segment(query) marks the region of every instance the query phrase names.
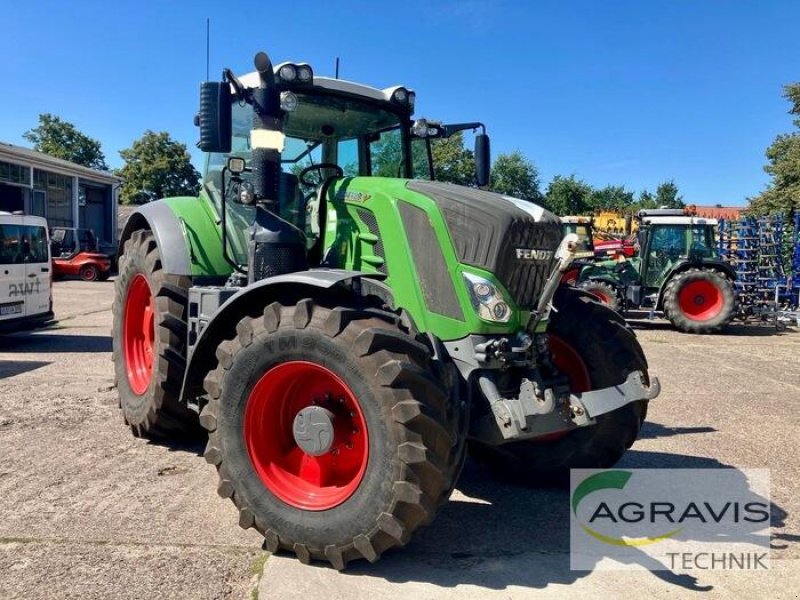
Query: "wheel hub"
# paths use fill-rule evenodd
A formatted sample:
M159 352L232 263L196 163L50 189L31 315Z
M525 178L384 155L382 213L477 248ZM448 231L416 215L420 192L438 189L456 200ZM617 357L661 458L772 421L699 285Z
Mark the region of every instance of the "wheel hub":
M293 425L293 432L294 440L302 451L311 456L321 456L329 451L334 441L334 414L330 411L321 406L312 405L300 410L295 417Z

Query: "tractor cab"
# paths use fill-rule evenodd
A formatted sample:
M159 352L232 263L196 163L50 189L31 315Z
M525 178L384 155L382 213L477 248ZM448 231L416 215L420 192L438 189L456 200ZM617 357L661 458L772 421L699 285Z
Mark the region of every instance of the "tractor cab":
M274 83L280 98L280 130L268 130L280 148L280 171L270 187L276 190L276 214L304 233L307 248L312 248L320 239L326 215L320 213L320 205L327 205L326 195L337 178L371 177L436 180L432 151L433 144L464 130L481 131L475 138L475 182L480 188L489 182L489 138L482 123L445 124L425 119L412 119L415 107L415 92L403 86L380 89L348 81L318 76L306 64L284 63L274 67ZM254 149L262 142L251 134L254 128L252 101L246 101L247 90L258 89L261 81L260 72L253 72L237 78L227 71L226 82L214 90L230 108L230 124L219 125L216 115L199 119L202 144L203 128L214 130L214 138L230 128L230 142L220 145L206 143L207 154L203 188L226 221L226 242L230 244L230 261L238 267L247 264L247 229L254 219L259 198L253 178ZM237 165L232 171L231 160Z
M660 288L678 265L685 262L698 263L719 258L715 243L716 219L709 219L686 215L680 210L663 209L659 211L642 211L639 216L640 226L637 236L641 260L639 269L643 286L647 288Z
M594 256L593 227L593 220L591 217L577 216L565 216L561 218L565 235L572 233L578 236L578 249L576 253L576 258L589 258Z

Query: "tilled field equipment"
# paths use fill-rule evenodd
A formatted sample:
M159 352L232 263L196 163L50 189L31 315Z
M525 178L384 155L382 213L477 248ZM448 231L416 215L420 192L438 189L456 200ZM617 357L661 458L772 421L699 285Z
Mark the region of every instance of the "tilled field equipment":
M756 217L747 217L733 221L719 221L718 241L720 254L736 272L736 289L739 302L739 317L744 320L771 321L779 327L788 323L800 324L800 213L791 220L786 220L780 215Z
M736 316L736 300L734 286L736 275L734 269L720 258L715 239L717 221L689 215L678 209L641 210L638 217L640 223L637 233L638 256L623 260L600 261L583 267L577 279L577 286L592 294L600 301L616 310L643 309L663 311L665 317L679 330L692 333L718 332Z
M562 241L560 220L536 205L473 188L432 182L431 141L464 129L484 129L480 123L441 125L413 119L414 93L401 85L383 90L315 75L308 64L284 63L274 67L265 53L255 58L257 72L238 78L226 69L223 81L201 85L200 148L209 153L200 197L167 198L144 206L130 217L123 234L114 308L114 357L122 413L135 435L164 438L208 430L207 460L219 470L219 493L236 503L240 526L257 528L270 551L291 550L301 561L324 560L341 569L354 558L375 561L387 549L406 544L417 529L430 522L455 487L468 445L494 471L518 475L533 483L563 476L568 468L612 466L636 439L648 402L660 391L636 339L620 317L577 289L558 289L576 246L574 235ZM488 183L489 141L484 131L476 136L476 184Z

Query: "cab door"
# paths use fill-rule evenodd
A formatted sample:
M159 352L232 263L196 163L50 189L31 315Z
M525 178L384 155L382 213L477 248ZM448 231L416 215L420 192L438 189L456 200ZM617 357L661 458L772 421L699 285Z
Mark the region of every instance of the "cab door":
M22 245L22 226L16 218L14 223L0 223L0 322L16 320L25 316L25 299L26 267Z
M51 310L51 267L48 232L46 227L38 218L25 218L22 230L22 241L25 254L26 308L26 316L31 317L44 314Z

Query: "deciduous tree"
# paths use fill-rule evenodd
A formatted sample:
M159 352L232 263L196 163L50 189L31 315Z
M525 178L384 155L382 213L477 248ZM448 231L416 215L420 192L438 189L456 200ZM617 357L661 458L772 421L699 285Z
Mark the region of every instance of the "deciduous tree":
M100 170L108 170L100 142L84 134L76 128L74 124L64 120L57 116L49 113L39 114L39 122L38 126L24 133L23 137L33 144L33 149L48 155L87 167Z
M121 202L128 204L137 204L164 197L187 195L194 195L198 192L200 175L191 163L191 158L185 144L173 140L167 132L155 132L147 130L141 138L133 142L132 146L119 152L126 164L115 173L124 179L121 195Z

